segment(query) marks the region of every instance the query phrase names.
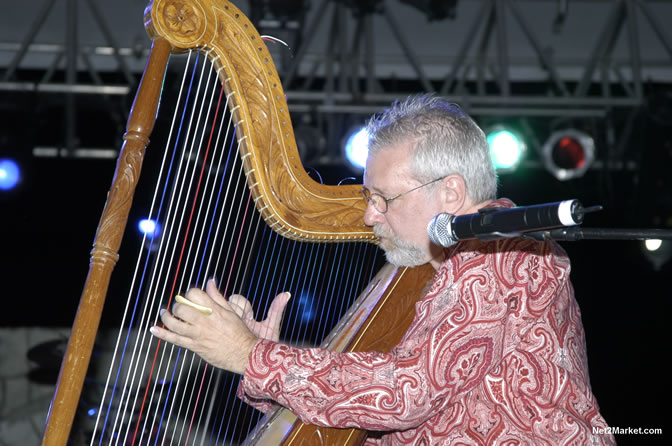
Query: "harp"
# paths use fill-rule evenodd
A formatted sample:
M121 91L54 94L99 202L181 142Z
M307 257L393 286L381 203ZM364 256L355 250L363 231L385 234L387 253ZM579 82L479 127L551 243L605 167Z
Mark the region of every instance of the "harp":
M237 154L224 160L233 150L223 150L220 159L208 158L197 149L196 156L182 156L172 178L175 192L181 177L202 177L203 172L219 177L220 166L239 161L240 181L245 186L246 195L224 199L214 209L232 209L226 217L214 211L191 210L188 227L204 213L225 223L220 239L204 226L192 238L221 245L226 237L230 244L221 249L237 252L242 237L258 248L285 239L316 245L312 242L349 242L369 246L376 242L371 230L361 223L365 205L359 194L360 185L330 186L315 181L307 174L299 159L284 93L268 49L249 20L231 3L219 0L156 0L145 8L145 23L153 44L127 126L117 166L92 249L89 271L60 373L42 444L65 445L70 435L99 326L103 307L140 175L146 149L155 121L169 55L191 51L208 61L211 75L219 85L219 98L192 115L216 114L224 107L234 130L222 139L220 147L237 147ZM223 375L202 364L193 355L188 359L170 359L156 369L167 371L171 362L198 364L191 379L152 379L140 359L122 372L128 377L142 367L137 386L145 388L123 396L130 385L105 384L103 399L109 396L108 410L102 405L92 434L92 443L152 444L179 437L179 442L204 444L205 432L212 429L215 400L235 398L235 384L228 385L228 392L219 383ZM364 287L350 287L359 296L325 337L322 333L318 342L332 350L389 350L401 337L412 320L415 301L434 272L428 267L401 270L385 265ZM195 269L184 264L199 262L183 242L179 251L187 255L161 270L162 266L149 266L152 276L138 285L133 279L131 295L137 286L143 322L128 322L126 344L132 332L137 339L131 356L181 358L168 347L146 337L146 329L156 322L160 306L170 305L170 297L183 287L201 284L204 276L216 270L229 271L219 283L224 293L231 294L231 271L243 276L250 282L249 266L255 262L232 259L222 267L210 267L211 253L205 271L194 273ZM222 436L222 445L244 441L257 444L361 444L367 433L355 429L325 429L301 424L291 413L277 407L250 434ZM243 237L228 228L228 222L249 210L256 215L265 228ZM198 122L184 132L183 140L199 148L220 137L214 125L199 127ZM166 401L168 420L149 414L153 393L170 394L173 402ZM199 195L200 182L185 193L175 207L220 200ZM113 433L99 433L102 411L106 411L105 426L112 406L125 407L131 414L109 416ZM176 406L178 386L193 386L184 410ZM214 383L208 404L194 389L198 382ZM348 257L325 249L318 261L331 262ZM176 234L173 243L185 239L190 230L175 223L171 232ZM170 411L190 422L178 429ZM157 251L163 252L171 237L163 233ZM228 415L219 424L239 425L238 419ZM177 221L176 214L165 213L166 227ZM299 270L297 274L320 276L321 270ZM111 367L122 368L123 359L113 359ZM202 427L192 427L194 419L201 420ZM355 254L373 264L369 255ZM176 277L189 268L191 276ZM292 263L294 249L284 262ZM116 345L124 344L121 331ZM256 253L265 263L267 255ZM122 396L114 396L118 386Z

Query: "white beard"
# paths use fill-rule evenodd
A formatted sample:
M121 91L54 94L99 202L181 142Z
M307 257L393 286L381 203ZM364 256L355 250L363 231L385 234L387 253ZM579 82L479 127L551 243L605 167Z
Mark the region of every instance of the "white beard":
M380 245L385 252L386 258L389 263L398 267L407 266L417 266L428 262L427 255L424 250L391 234L387 233L379 226L374 226L373 230L377 237L385 237L386 246Z

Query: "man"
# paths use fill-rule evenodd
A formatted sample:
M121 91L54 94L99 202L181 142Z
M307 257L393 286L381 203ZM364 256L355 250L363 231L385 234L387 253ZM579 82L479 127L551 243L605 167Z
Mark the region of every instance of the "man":
M374 229L389 262L403 267L430 263L437 271L428 293L416 305L416 316L401 342L389 353L336 353L318 349L295 348L278 342L280 315L289 297L286 292L276 297L266 322L254 322L248 302L241 295L225 300L211 280L204 291L192 289L186 297L193 303L214 309L208 316L190 306L179 304L161 316L167 329L154 327L151 332L162 339L193 350L211 364L244 375L242 383L243 398L258 406L272 400L290 409L305 422L334 427L357 427L371 431L368 444L490 444L613 444L613 437L593 434L606 427L590 388L580 313L569 280L569 260L556 244L514 239L489 242L464 241L446 250L429 242L427 224L437 213L468 214L489 206L514 206L509 200L495 200L496 178L483 132L457 106L428 95L418 95L396 103L369 122L370 143L363 194L368 203L363 221Z

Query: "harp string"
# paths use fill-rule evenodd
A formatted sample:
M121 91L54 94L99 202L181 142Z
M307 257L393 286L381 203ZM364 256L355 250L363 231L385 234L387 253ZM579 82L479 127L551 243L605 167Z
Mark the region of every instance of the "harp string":
M268 271L269 265L267 265L267 260L272 259L276 251L277 245L277 238L275 238L273 245L269 250L270 243L267 244L261 259L261 263L258 269L255 269L256 277L252 277L247 287L247 291L242 294L246 296L251 296L251 304L258 309L258 303L266 287L262 284L267 282L268 274L271 274L271 280L275 277ZM225 439L232 435L230 428L237 425L240 420L242 414L244 419L248 411L234 410L235 401L231 400L227 400L224 405L223 411L228 414L228 418L221 420L220 429L225 425L224 436ZM231 395L235 394L240 381L239 377L232 377L227 393ZM267 227L263 230L265 239L274 238ZM260 273L265 270L265 273Z
M266 226L264 231L268 238L273 240L272 256L264 255L263 259L274 259L270 280L265 282L266 286L260 287L259 283L255 284L251 283L248 289L248 293L253 293L253 285L257 291L254 295L254 303L259 306L257 301L262 299L262 296L269 295L275 295L281 291L292 290L293 286L290 284L297 275L296 270L299 264L295 257L301 258L302 247L305 250L305 244L299 244L279 236L273 232ZM238 425L241 418L245 419L252 410L249 406L245 406L243 410L235 411L231 411L225 433L225 439L229 433L229 428ZM290 251L290 255L287 264L293 267L284 274L280 273L281 254L284 250L284 252ZM267 312L270 300L266 300L264 305L262 314ZM285 320L292 321L291 306L288 310L289 316L285 315ZM252 428L253 424L249 422L247 432ZM234 382L238 385L241 379L236 379ZM258 275L258 280L262 279L262 275ZM276 278L280 275L280 280Z
M240 243L239 241L241 238L240 234L243 234L241 233L243 232L239 233L238 241L236 243L236 248L234 251L234 256L233 254L234 259L237 258L237 253L239 245L240 247ZM249 203L248 201L248 206L246 206L246 210L243 214L243 218L245 221L249 207ZM245 227L245 226L244 222L241 227ZM249 235L249 232L246 237L246 239ZM242 245L244 246L247 244L245 243ZM227 286L224 288L228 288L228 284ZM182 436L181 432L180 437ZM239 203L242 201L238 201ZM193 415L192 418L193 420Z
M343 291L344 281L338 281L337 278L341 276L340 268L348 268L348 265L342 265L342 261L337 263L337 268L333 272L334 283L332 292L337 296L342 295L347 295L347 293ZM353 246L343 245L337 247L337 251L336 255L339 259L346 258L351 258L350 252L353 248L351 247ZM335 314L342 314L344 305L349 304L345 299L341 299L338 307L334 308ZM341 251L345 251L345 253L341 253Z
M138 260L129 295L128 311L116 344L124 344L119 355L116 348L111 362L117 366L116 374L110 372L94 430L101 444L107 438L110 444L141 444L206 443L225 444L241 442L254 427L261 414L234 398L240 378L209 366L194 354L159 342L147 334L148 326L157 323L160 308L170 306L176 290L186 291L189 286L203 286L208 279L214 276L224 297L238 292L248 298L258 320L264 319L274 296L283 291L290 291L292 296L285 313L280 339L299 345L318 345L354 300L362 287L366 268L376 263L376 248L367 244L320 244L295 242L280 236L269 228L255 209L237 152L239 143L231 113L219 112L228 109L229 96L224 100L217 75L197 56L190 56L182 78L178 102L166 144L173 149L165 151L149 214L164 229L158 238L143 241L141 251L145 257ZM96 432L103 410L105 414L101 432Z
M177 201L179 207L179 200L180 202L179 198ZM178 363L179 359L179 357L177 362L176 360L176 364ZM165 239L165 238L161 241L163 242ZM174 254L171 254L171 258L173 255ZM183 191L183 187L182 185L182 189ZM173 215L175 214L173 211ZM167 225L168 227L171 225ZM172 298L172 294L171 292L171 296ZM165 407L164 405L164 409L165 411ZM185 193L181 194L184 195L184 194ZM168 400L165 401L168 402ZM193 116L193 113L192 114ZM188 141L188 138L187 139ZM192 175L193 177L193 174ZM146 336L146 333L145 334ZM174 405L174 402L173 403Z
M191 406L191 401L194 397L194 392L196 395L196 404L194 404L194 409L191 416L189 426L186 433L188 442L189 437L191 434L192 425L197 412L198 402L201 397L201 393L203 390L203 384L208 374L208 366L206 365L203 370L202 376L200 382L201 383L198 390L196 390L196 382L195 382L190 396L190 400L187 404L187 407ZM203 225L202 228L201 233L198 237L200 244L203 239L203 234L207 226L209 228L208 232L211 233L212 224L208 225ZM200 281L198 278L194 280L193 278L192 279L188 279L188 283L199 283ZM184 431L184 423L180 432L179 438L182 438ZM200 263L199 269L202 268L205 257L204 255ZM201 367L202 362L199 358L197 368ZM206 394L209 393L209 387L207 387L205 391ZM215 194L210 194L210 202L212 202L212 196ZM234 251L234 260L237 256L237 253ZM202 213L203 212L199 211L199 218ZM192 364L193 366L193 355L191 355L192 359ZM182 400L181 405L184 404L184 400ZM241 226L241 228L244 227L244 222ZM246 213L243 218L245 221ZM181 407L178 412L182 411ZM202 199L204 203L204 198L202 198ZM193 277L193 274L189 275ZM199 231L195 231L195 233ZM194 367L190 367L190 369ZM206 160L207 162L207 155ZM210 139L211 142L211 136Z
M195 199L190 207L187 200L192 196L192 189L194 185L194 177L197 171L195 162L190 170L187 164L188 160L194 156L198 159L201 149L201 145L196 143L199 134L197 124L202 117L205 104L205 100L196 100L193 104L191 115L188 123L185 141L188 146L188 152L184 151L176 176L179 180L175 185L179 185L175 209L181 209L176 230L172 228L166 231L169 236L174 235L175 241L170 259L172 265L176 252L176 247L180 247L177 256L175 271L171 283L167 307L171 306L178 280L183 284L184 274L181 267L185 259L185 252L192 227L194 210L196 205ZM149 392L150 388L156 387L157 381L153 380L156 363L161 344L159 341L156 346L154 356L147 379L138 417L135 426L132 443L135 443L144 413L148 395L150 396L149 407L154 401L155 391ZM199 80L195 95L196 99L207 94L208 84L206 80L204 91L200 93L203 86L203 75L208 65L202 64ZM145 417L140 439L142 443L148 419ZM186 221L186 228L182 229L185 219L186 209L190 209L190 213ZM158 366L160 370L165 352L165 346L162 350L161 359ZM200 183L196 183L194 195L198 195L200 188ZM168 361L172 359L174 349L171 345ZM144 329L141 335L143 339L148 335ZM183 233L182 240L178 244L178 239ZM195 124L196 109L198 112L198 117ZM180 175L184 166L185 174ZM191 374L189 369L187 379ZM152 341L151 336L148 343Z
M224 212L220 212L217 222L209 225L206 240L206 245L204 249L204 253L210 252L207 261L205 271L202 271L203 263L199 264L199 270L196 279L196 283L202 284L202 277L209 277L213 261L214 249L208 249L213 239L217 240L224 216ZM223 197L222 192L224 186L223 175L216 192L215 207L213 211L213 215L217 215L221 206L221 211L225 210L220 200L228 195L230 183ZM227 157L223 174L228 171L228 167L231 160L231 153L235 154L235 149L234 151L231 143L229 150L225 151L220 151L220 159L214 163L217 167L215 174L215 178L220 172L220 167L222 164L222 157L226 151ZM215 144L215 147L219 147L219 143L223 126L224 119L222 119ZM226 133L224 138L225 142L231 128L231 119L229 119ZM234 128L232 144L236 133ZM220 98L223 91L224 90L220 90ZM217 261L215 264L215 270L216 272ZM230 218L225 221L230 221ZM220 106L218 103L218 110Z
M223 283L224 274L228 271L226 278L226 284L222 289L223 295L228 295L231 288L236 289L241 289L238 283L230 287L233 274L233 268L228 268L223 271L217 283ZM242 256L247 258L244 270L256 272L256 268L251 268L252 255L251 249L246 252L243 252ZM253 233L253 240L256 240L256 236L260 223L260 218L253 213L251 215L255 218L256 222L255 229L247 233ZM230 252L232 251L237 252L241 244L237 241L235 247L232 245L233 240L232 238L227 251ZM237 379L231 379L228 394L235 393L235 387L237 383ZM248 196L244 213L246 216L251 205L249 197L249 192L245 191ZM274 256L268 253L268 244L266 244L266 251L262 256L263 261ZM250 287L245 295L249 296L254 280L253 276L250 281ZM242 281L243 274L239 274L234 277L238 282ZM241 243L244 248L250 245L249 243ZM221 376L222 372L218 372L219 377L217 382L221 381ZM268 232L268 227L264 225L264 231ZM220 251L219 260L224 257ZM226 407L222 408L218 408L218 412L221 410L226 410ZM242 204L243 200L238 200L238 204ZM240 211L234 214L240 215ZM221 244L222 248L225 246ZM221 433L221 429L218 431Z
M143 256L139 255L130 285L126 308L124 310L116 343L114 349L110 369L108 374L93 430L91 445L94 444L101 416L104 412L105 416L100 436L100 445L103 441L116 392L119 386L119 378L123 370L122 366L131 337L132 329L140 300L144 282L150 262L150 256L146 255L139 281L139 285L133 299L135 286L138 281L138 272ZM172 157L168 164L169 168L168 177L172 167L177 147L176 143L172 151L166 150L160 165L159 178L162 177L169 152ZM191 53L189 53L178 95L178 103L181 102L187 80L188 69ZM149 241L149 247L145 250L148 236L144 234L139 253L152 252L155 241L152 236ZM159 180L150 207L149 218L153 218L161 183ZM170 141L174 132L179 109L176 107L170 127L168 140ZM159 200L159 208L157 213L160 214L164 203L166 193L168 188L166 183L162 190L162 194ZM124 393L128 388L130 375L132 368L129 366L122 389ZM139 345L136 341L133 348L133 355L130 362L133 363ZM124 328L129 314L129 304L133 300L134 304L131 311L127 329ZM193 85L194 73L193 71L187 89L188 96ZM125 330L126 334L122 350L119 354L120 341ZM106 409L105 407L107 392L111 387L110 399ZM110 386L112 371L116 369L114 384ZM117 410L113 430L117 424L120 411ZM143 315L149 306L145 300L145 307L143 311ZM186 109L183 109L182 121L186 113ZM118 366L114 366L118 357L119 359ZM121 398L123 402L124 397L122 392ZM182 129L181 125L177 128Z
M214 177L210 175L205 176L204 193L200 195L200 203L198 211L196 213L195 231L200 233L191 240L187 257L190 258L193 249L197 252L203 252L200 262L196 262L192 263L191 271L183 278L180 288L185 290L185 277L187 283L193 283L198 285L202 285L200 278L200 272L206 259L207 249L209 239L206 237L205 232L207 228L209 235L214 223L200 225L200 231L196 230L198 229L201 218L209 212L209 208L213 206L212 199L214 194L214 190L208 192L208 187L209 179ZM215 130L214 124L209 133L206 148L205 159L199 173L195 195L199 196L200 188L203 182L206 165L205 161L209 158L213 134ZM215 109L215 115L213 119L216 123L223 93L221 88ZM194 201L189 218L190 223L192 220L196 207ZM208 113L215 97L215 90L213 87L213 91L208 109ZM206 132L202 132L199 147L200 147ZM200 248L205 239L206 245L202 251ZM199 268L198 272L194 272L197 264ZM205 202L207 196L208 203Z
M205 216L210 214L213 204L213 200L216 184L212 175L205 176L205 184L203 184L204 176L212 145L212 140L215 130L221 104L223 91L220 87L216 106L214 110L215 115L208 136L208 141L205 145L206 149L203 162L199 173L195 195L200 197L193 234L197 234L191 240L186 258L191 258L191 251L202 252L200 261L191 263L192 267L190 272L183 276L181 289L185 289L184 282L203 285L200 281L200 274L206 260L210 238L214 222L207 223ZM196 381L192 387L187 408L195 395L194 408L188 423L183 422L179 437L183 437L185 425L187 427L186 442L188 442L201 396L209 393L209 385L204 391L203 386L208 375L208 366L205 365L201 374L200 381ZM206 110L205 122L209 122L209 116L217 89L215 83L210 96L210 101ZM205 128L201 134L198 146L202 146L206 133ZM188 220L192 221L196 207L195 201ZM191 355L190 373L193 368L195 356ZM203 363L199 357L196 372ZM216 215L218 202L215 202L213 211ZM204 187L203 194L198 194L202 184ZM183 399L177 412L182 412ZM213 180L213 188L209 186L211 176ZM201 251L201 245L205 239L205 247ZM202 121L203 117L199 116L197 120ZM203 216L203 224L199 223ZM198 272L194 271L198 264Z

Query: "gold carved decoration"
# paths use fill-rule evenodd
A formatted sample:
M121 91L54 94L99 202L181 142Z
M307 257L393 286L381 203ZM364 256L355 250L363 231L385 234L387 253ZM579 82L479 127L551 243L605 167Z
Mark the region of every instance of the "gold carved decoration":
M206 54L217 70L226 93L230 100L246 176L256 207L270 227L282 235L292 239L311 241L376 241L372 231L362 223L365 203L361 196L359 185L335 186L319 184L309 177L300 162L284 92L275 67L265 43L251 23L234 5L225 1L201 0L157 0L148 6L145 15L146 28L151 37L166 39L173 47L175 52L198 48Z

